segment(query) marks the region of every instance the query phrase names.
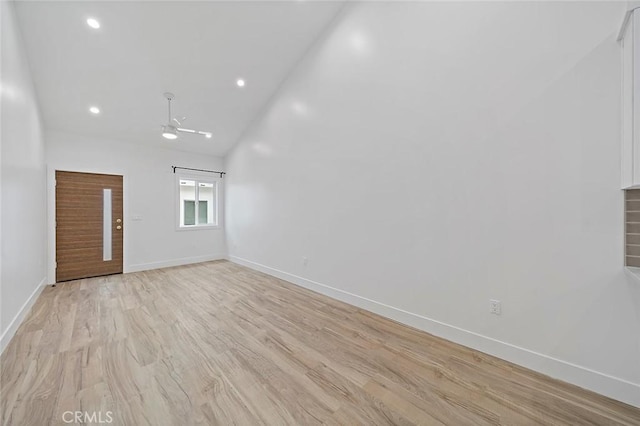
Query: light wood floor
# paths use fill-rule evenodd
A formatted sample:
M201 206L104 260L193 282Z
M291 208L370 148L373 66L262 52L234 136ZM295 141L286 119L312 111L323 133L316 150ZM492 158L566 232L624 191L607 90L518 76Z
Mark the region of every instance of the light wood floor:
M1 358L1 411L3 424L19 425L63 424L64 411L112 412L113 424L140 426L208 424L233 425L310 425L314 424L349 425L417 424L438 425L617 424L640 425L640 410L401 325L274 278L225 261L76 281L46 288Z

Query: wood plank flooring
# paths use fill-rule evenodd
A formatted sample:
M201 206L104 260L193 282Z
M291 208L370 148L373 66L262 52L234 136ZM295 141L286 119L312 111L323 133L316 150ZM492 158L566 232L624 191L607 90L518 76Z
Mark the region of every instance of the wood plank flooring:
M215 262L69 282L46 288L1 357L1 416L3 425L62 425L64 411L98 412L104 417L110 410L114 425L343 425L469 425L502 424L640 425L640 410L438 338L277 279L225 261Z

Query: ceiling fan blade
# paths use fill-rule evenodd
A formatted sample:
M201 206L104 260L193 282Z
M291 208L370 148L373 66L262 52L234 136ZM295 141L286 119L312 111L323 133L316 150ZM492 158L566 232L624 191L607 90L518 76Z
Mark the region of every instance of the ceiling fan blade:
M197 134L205 136L206 138L210 138L212 137L212 133L203 131L185 128L177 128L176 130L180 132L186 133Z
M174 121L180 126L182 125L182 121L183 122L188 118L185 116L183 116L179 118L178 117L174 117L173 120Z

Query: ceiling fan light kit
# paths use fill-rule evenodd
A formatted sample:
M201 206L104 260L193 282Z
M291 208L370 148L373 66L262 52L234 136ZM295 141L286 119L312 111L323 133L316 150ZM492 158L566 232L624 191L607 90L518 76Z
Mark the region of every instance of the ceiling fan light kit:
M167 139L177 139L178 135L177 134L177 128L171 125L167 125L163 126L162 136L166 138Z
M173 126L172 122L174 121L180 125L181 125L181 121L177 120L176 118L172 118L171 113L171 102L175 97L174 93L167 92L162 95L167 99L168 103L168 120L167 124L162 126L162 136L167 139L173 140L178 138L178 132L196 134L204 136L207 138L212 138L212 133L204 131L185 128ZM181 117L181 120L185 120L187 117Z

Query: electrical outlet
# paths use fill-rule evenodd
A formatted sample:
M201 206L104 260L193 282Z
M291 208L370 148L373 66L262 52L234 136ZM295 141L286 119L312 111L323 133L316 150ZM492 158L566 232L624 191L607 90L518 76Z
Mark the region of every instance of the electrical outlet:
M302 265L306 267L308 264L308 258L306 257L302 257Z
M490 313L497 315L501 315L501 301L492 299L488 302L490 302Z

